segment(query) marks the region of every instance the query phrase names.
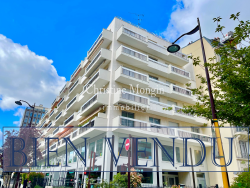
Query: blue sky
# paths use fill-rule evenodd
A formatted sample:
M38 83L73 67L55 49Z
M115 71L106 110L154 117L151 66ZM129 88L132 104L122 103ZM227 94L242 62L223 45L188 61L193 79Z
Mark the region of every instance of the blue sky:
M144 14L141 24L141 27L158 34L160 34L172 42L181 33L186 32L194 28L197 24L196 19L200 16L203 34L208 37L216 37L219 35L214 33L215 25L211 19L218 16L225 17L224 25L230 27L234 26L228 22L229 15L241 11L244 19L250 17L249 12L247 9L249 1L240 0L236 2L232 0L161 0L113 1L84 1L80 0L64 1L51 0L49 1L34 0L18 1L10 0L8 1L0 1L0 128L14 126L18 126L24 107L18 107L14 104L14 100L23 99L32 103L43 104L49 107L52 102L60 90L84 57L100 33L103 27L105 29L116 15L137 24L137 16L134 14ZM182 46L187 44L189 41L197 39L199 35L194 35L181 41ZM238 9L237 3L247 5ZM227 9L223 8L227 3Z

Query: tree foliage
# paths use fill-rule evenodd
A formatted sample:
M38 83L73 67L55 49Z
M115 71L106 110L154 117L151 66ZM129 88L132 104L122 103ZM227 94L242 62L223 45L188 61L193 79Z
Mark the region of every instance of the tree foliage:
M233 184L229 187L232 188L250 188L250 168L249 171L240 173L238 175L235 179L234 177L234 181Z
M213 90L212 94L213 94L217 117L218 120L222 122L221 125L228 123L237 126L244 126L248 127L250 124L250 48L249 46L250 40L249 36L250 32L250 24L249 20L245 21L240 20L239 17L240 13L230 15L230 20L238 22L238 26L234 28L233 40L222 44L214 39L213 44L217 56L221 60L215 61L217 57L209 58L207 63L205 65L201 62L199 57L191 57L194 65L207 66L210 74L211 84ZM184 106L183 112L212 119L210 101L208 93L206 77L200 75L196 75L201 82L201 87L193 89L189 88L195 96L197 95L198 102L193 106ZM217 22L217 27L215 32L221 32L223 35L223 30L225 27L219 24L222 18L218 17L214 18L214 22ZM188 88L191 84L187 84Z

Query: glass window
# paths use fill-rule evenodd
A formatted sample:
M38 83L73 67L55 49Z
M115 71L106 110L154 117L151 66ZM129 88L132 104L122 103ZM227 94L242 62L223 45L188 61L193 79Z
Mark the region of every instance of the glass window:
M160 124L160 119L149 117L149 122L152 123L156 124Z
M89 159L91 156L91 152L94 152L95 150L95 142L93 142L89 144ZM92 155L92 157L93 157L93 156Z
M172 127L178 127L179 125L179 123L171 122L169 122L169 126Z
M120 156L126 156L127 157L128 156L128 152L126 151L124 147L125 147L125 145L124 138L119 138L119 142L118 155L120 154ZM123 142L124 142L123 149L122 146ZM121 149L121 147L122 149L121 153L119 153Z
M30 116L31 118L33 113L31 112L30 112Z
M169 105L173 105L177 106L177 102L172 101L168 100L167 103Z
M38 115L35 113L34 116L35 117Z
M36 119L34 117L33 122L34 124Z
M31 118L29 118L29 124L31 122Z
M181 152L179 147L176 147L176 159L178 163L181 163L183 158L183 154L182 156L183 152Z
M138 151L146 151L146 155L144 152L138 152L138 158L141 158L152 159L151 150L151 143L149 142L143 142L145 141L138 140Z
M156 80L158 80L158 78L153 76L149 75L149 78Z
M39 119L38 118L36 123L39 123Z
M99 139L101 140L97 140L96 153L97 158L98 156L102 156L103 140L104 139Z
M40 119L41 115L42 114L38 114L38 118Z
M85 158L85 145L84 143L81 147L80 151L83 158Z
M29 120L26 118L25 117L24 122L27 122Z
M201 159L201 151L199 150L194 150L195 158L195 164L197 164Z
M241 153L241 157L244 158L248 158L249 154L248 149L248 142L243 141L239 141Z
M173 158L174 154L173 156L173 148L174 147L170 146L163 145L163 146L169 155ZM166 156L168 155L164 155L166 154L162 151L162 161L170 161L170 159Z
M29 112L26 112L26 116L30 115L29 114Z
M159 61L155 58L151 57L148 58L154 61ZM154 43L156 43L155 41ZM151 40L150 39L150 41L151 41Z
M142 179L142 183L154 184L153 183L153 173L152 172L148 172L144 171L145 172L141 172L139 173L143 175Z
M72 163L73 161L73 155L74 151L70 151L68 154L68 163Z
M132 120L125 119L121 118L121 125L125 126L134 127L134 121ZM134 113L126 112L127 111L122 111L122 116L125 117L134 119Z

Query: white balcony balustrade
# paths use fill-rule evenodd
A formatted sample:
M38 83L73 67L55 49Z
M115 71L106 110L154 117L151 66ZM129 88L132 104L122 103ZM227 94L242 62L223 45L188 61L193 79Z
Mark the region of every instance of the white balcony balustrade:
M113 33L111 31L104 29L103 29L102 33L101 33L91 47L87 53L87 55L88 57L94 55L95 55L95 53L99 50L97 49L103 48L107 48L108 46L112 41Z
M144 36L134 31L123 26L118 30L117 35L117 40L121 42L142 50L148 53L153 54L158 57L167 61L175 63L177 65L182 66L186 65L189 61L187 55L183 54L184 53L179 52L172 54L167 51L167 46L171 45L170 43L166 44L166 46L162 46L151 40L146 36Z
M117 105L123 104L141 108L144 109L148 108L149 106L149 100L148 98L137 94L131 93L126 91L118 90L114 95L114 104Z
M147 88L149 84L149 76L132 70L121 66L115 72L115 81L128 85L132 85L133 87L137 87L137 84L139 88Z
M132 66L136 65L139 68L155 74L175 80L181 83L185 83L191 79L190 77L190 73L184 70L171 65L166 64L155 60L151 58L147 55L125 46L121 46L117 49L116 54L116 58L117 60Z
M111 60L111 51L106 49L103 49L103 48L96 54L98 55L94 56L86 67L85 70L85 75L83 76L88 77L92 74L92 73L96 71L97 69L106 67L107 65Z

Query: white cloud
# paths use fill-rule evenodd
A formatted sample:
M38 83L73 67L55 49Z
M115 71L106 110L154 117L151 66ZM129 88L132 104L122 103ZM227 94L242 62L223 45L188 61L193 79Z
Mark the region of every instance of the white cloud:
M16 112L15 111L14 116L18 116L19 117L19 121L14 121L13 124L20 126L23 115L25 110L22 108L18 108Z
M27 46L23 46L19 44L15 43L11 40L0 34L0 71L1 69L0 78L0 108L3 110L9 110L14 109L18 106L13 102L16 100L25 100L31 103L31 104L36 103L36 105L42 104L47 107L49 107L62 88L66 82L64 77L58 76L57 72L54 66L52 65L53 61L46 58L46 57L37 55L33 52L29 50Z
M177 39L180 35L190 31L197 25L197 17L199 17L201 23L201 27L203 36L210 38L218 37L222 38L222 33L215 33L216 24L212 19L219 16L222 18L221 25L225 26L224 31L225 33L233 29L239 23L229 19L231 14L236 14L237 12L241 12L240 19L245 20L250 20L250 13L249 9L250 5L250 0L176 0L176 3L173 9L169 23L165 31L162 33L164 37L172 42ZM198 31L195 35L187 36L183 37L180 41L180 44L182 47L187 45L189 42L197 40L199 37Z

